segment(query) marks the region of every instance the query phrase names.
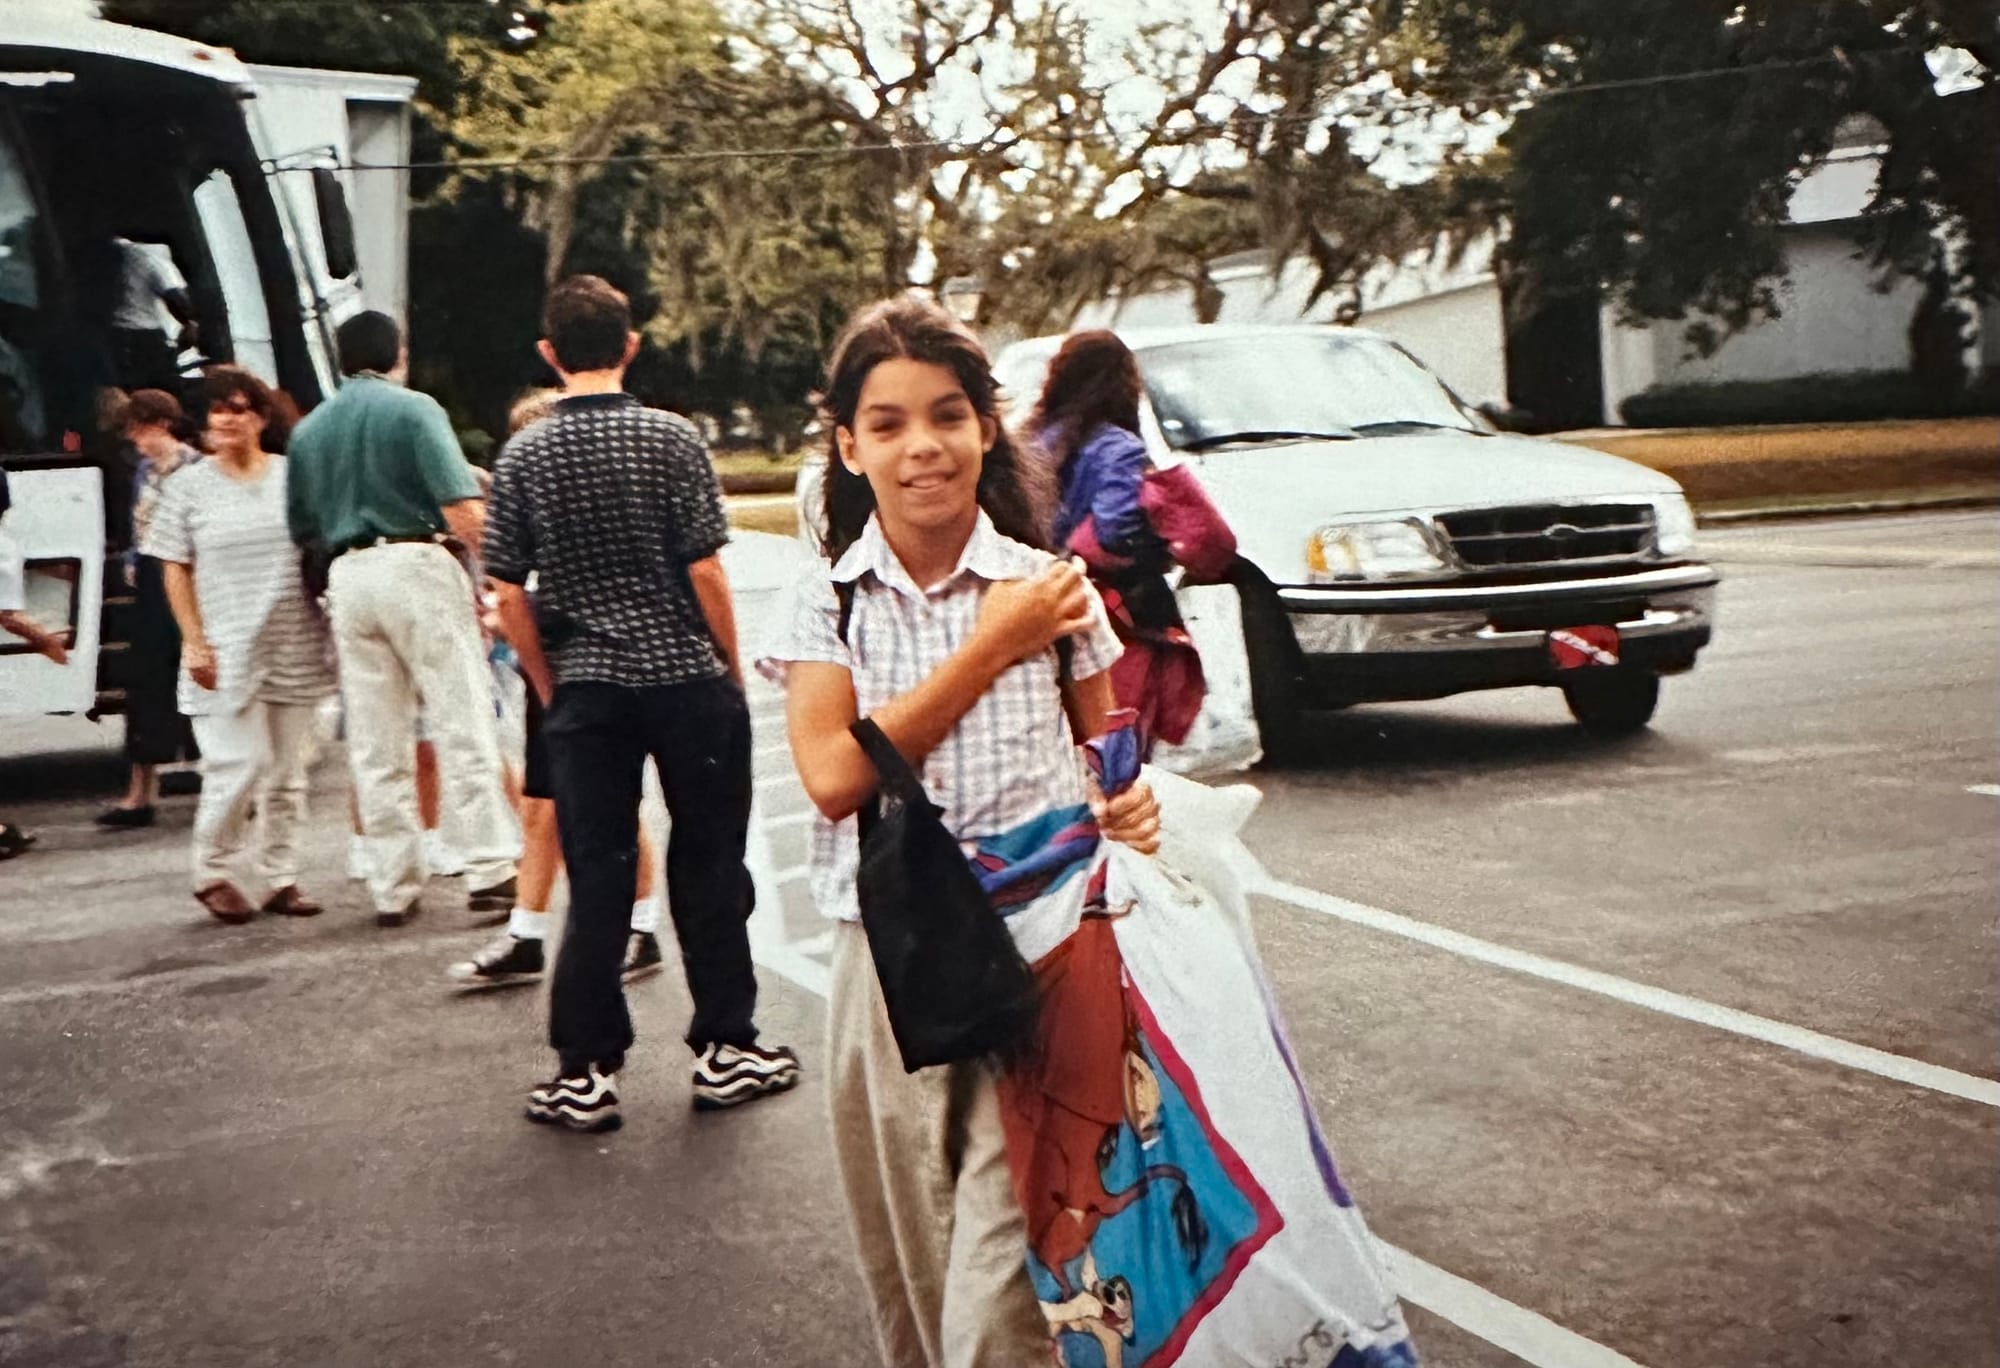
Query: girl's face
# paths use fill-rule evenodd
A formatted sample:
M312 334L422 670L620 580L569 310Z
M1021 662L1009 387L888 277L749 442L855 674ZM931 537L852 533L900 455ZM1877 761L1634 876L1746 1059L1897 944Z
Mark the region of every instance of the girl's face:
M213 402L208 409L206 433L208 446L215 452L249 452L258 448L266 423L264 416L258 412L249 397L240 393L226 396Z
M836 437L843 465L869 481L885 531L923 532L953 528L974 518L984 454L998 436L997 421L978 412L950 367L906 358L894 358L875 365L861 387L853 428L838 427Z

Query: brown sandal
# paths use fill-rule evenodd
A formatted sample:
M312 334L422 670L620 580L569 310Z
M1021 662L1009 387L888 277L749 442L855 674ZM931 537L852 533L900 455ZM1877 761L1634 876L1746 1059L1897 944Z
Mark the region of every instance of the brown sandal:
M254 917L256 909L233 884L226 881L215 881L196 890L194 896L217 920L233 925L246 923Z
M300 890L296 885L287 885L272 892L263 904L262 912L293 917L312 917L323 913L323 906Z

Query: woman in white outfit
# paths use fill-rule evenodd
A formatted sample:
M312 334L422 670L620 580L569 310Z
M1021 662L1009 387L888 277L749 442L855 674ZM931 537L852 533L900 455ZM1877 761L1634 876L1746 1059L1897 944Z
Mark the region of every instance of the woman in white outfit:
M334 687L326 627L307 600L286 521L286 461L266 448L281 444L272 392L255 375L234 366L217 366L208 372L206 443L212 458L176 471L165 483L140 551L163 562L167 593L183 638L180 709L191 718L203 756L204 786L194 825L194 896L220 921L239 924L262 911L308 917L322 908L298 888L298 838L305 812L309 758L316 706Z

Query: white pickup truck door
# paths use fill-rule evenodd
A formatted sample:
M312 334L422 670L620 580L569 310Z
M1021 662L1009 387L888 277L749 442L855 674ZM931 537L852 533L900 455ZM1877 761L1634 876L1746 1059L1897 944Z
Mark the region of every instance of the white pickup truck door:
M26 560L26 613L45 626L73 631L69 664L59 667L10 634L0 633L0 717L86 712L95 706L105 552L102 475L93 467L10 471L8 476L11 504L0 533L12 541Z

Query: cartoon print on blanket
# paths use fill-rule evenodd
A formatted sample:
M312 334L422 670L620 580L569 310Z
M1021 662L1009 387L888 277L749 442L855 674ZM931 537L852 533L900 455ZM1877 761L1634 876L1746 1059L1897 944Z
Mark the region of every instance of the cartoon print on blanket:
M1037 969L1049 1031L1035 1057L1003 1077L1000 1095L1016 1189L1028 1218L1030 1274L1066 1368L1126 1368L1172 1361L1208 1309L1220 1301L1253 1255L1281 1226L1277 1211L1209 1121L1193 1079L1123 972L1110 918L1095 910Z

